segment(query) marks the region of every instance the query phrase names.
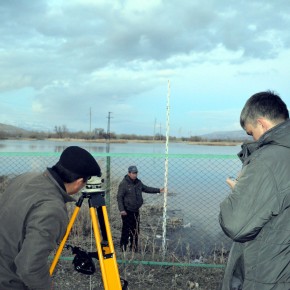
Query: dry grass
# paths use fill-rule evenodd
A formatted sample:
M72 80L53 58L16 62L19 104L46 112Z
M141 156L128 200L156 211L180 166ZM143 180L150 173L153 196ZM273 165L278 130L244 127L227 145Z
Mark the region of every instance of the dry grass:
M119 269L120 277L127 280L129 284L129 290L163 290L167 289L182 290L191 289L210 290L214 290L218 288L223 275L223 269L212 269L188 267L159 266L137 265L124 265L120 264ZM102 281L101 273L98 266L95 274L91 276L81 274L73 270L73 267L69 261L60 261L53 276L54 284L54 290L69 290L73 289L78 290L86 289L97 290L104 289Z

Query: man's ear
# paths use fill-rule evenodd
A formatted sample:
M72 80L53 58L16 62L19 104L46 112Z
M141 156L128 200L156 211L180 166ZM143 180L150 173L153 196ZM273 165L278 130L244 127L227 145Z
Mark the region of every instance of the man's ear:
M270 129L274 126L272 122L267 119L263 117L261 117L257 119L257 124L261 126L263 131L264 132L268 131Z
M66 190L68 194L74 194L78 192L83 186L84 188L85 183L83 178L80 178L70 183L65 183Z
M84 179L82 178L78 178L80 179L75 180L76 185L79 186L83 186L84 182Z

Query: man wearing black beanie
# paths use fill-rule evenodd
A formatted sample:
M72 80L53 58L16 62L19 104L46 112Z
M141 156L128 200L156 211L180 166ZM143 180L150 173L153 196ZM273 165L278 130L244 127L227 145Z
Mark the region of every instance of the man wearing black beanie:
M91 154L87 151L77 146L70 146L63 151L58 162L53 167L49 168L41 174L33 173L25 173L15 178L8 186L0 199L0 289L15 289L19 290L36 289L51 289L51 278L49 273L48 256L62 239L66 231L67 225L69 221L65 205L66 202L76 201L70 196L82 190L90 176L101 176L101 171L99 165Z

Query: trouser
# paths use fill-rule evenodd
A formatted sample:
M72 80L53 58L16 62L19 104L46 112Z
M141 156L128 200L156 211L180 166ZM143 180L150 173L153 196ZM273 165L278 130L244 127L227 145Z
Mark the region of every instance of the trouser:
M130 211L126 210L127 214L128 215L122 216L122 231L121 235L120 244L121 249L126 251L128 243L130 242L130 250L137 251L138 247L139 224L140 222L139 211L135 212Z

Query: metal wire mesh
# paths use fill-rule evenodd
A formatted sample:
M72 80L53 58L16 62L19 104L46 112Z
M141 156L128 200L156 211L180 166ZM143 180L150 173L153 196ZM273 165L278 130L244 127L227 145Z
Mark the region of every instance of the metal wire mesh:
M113 240L115 245L119 245L121 223L116 200L116 194L119 183L126 174L129 165L136 165L139 170L138 178L146 185L161 188L164 184L164 159L168 156L168 199L166 219L166 225L167 251L176 255L186 256L193 260L208 256L217 255L223 249L227 249L230 242L222 232L218 222L219 204L230 191L225 182L226 176L233 175L239 171L241 166L240 162L236 156L228 155L179 155L149 154L122 154L98 153L93 155L101 166L105 178L111 182L105 186L109 194L107 201L107 207L112 225ZM0 193L4 190L9 179L24 172L31 171L41 171L55 164L59 157L59 153L0 153ZM162 237L163 194L149 194L143 193L144 203L140 211L141 217L140 229L141 235L141 245L143 249L152 252L160 250Z

